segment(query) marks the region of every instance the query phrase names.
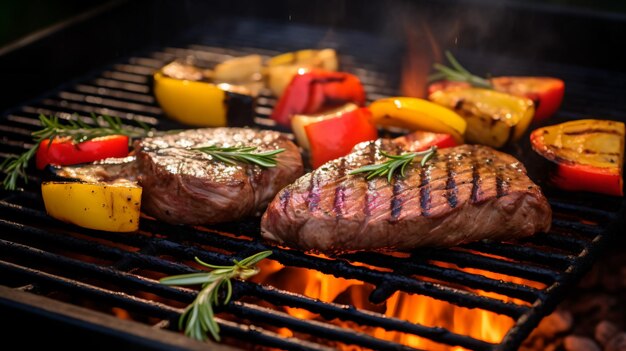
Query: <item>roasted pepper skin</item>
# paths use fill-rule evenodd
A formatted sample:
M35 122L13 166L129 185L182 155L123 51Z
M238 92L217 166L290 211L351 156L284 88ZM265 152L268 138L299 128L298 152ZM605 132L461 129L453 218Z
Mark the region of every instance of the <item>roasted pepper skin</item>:
M276 97L280 97L291 81L294 75L317 68L329 71L337 71L339 65L337 55L334 49L329 49L315 50L307 49L298 51L284 53L273 57L268 60L265 70L265 75L268 87Z
M568 122L538 129L532 132L530 138L533 150L554 163L556 167L550 178L552 184L561 189L569 191L586 191L616 196L623 196L623 176L622 172L624 153L624 124L620 122L588 119Z
M533 101L535 108L535 113L533 118L533 122L539 122L555 114L562 102L565 89L565 83L560 79L549 77L501 76L503 77L495 77L489 80L494 90L516 96L528 98ZM466 82L459 82L443 80L429 84L428 91L429 95L437 91L470 88L470 84Z
M112 157L124 157L128 155L129 149L129 137L122 135L112 135L93 139L79 143L75 143L68 138L54 138L51 143L48 139L41 141L36 154L36 165L38 169L44 169L48 164L64 166L90 162Z
M372 112L374 124L381 126L391 126L403 128L413 131L419 130L440 133L449 134L456 140L457 144L462 144L464 140L467 124L465 120L455 112L448 108L423 99L407 97L394 97L377 100L373 102L369 107Z
M336 118L348 112L353 111L359 108L358 106L352 103L348 103L335 109L327 110L320 114L308 115L294 115L291 120L291 128L298 145L305 150L310 150L310 145L305 130L305 126L314 123L333 118Z
M358 77L349 73L341 72L335 72L320 70L313 70L308 72L294 76L291 82L279 100L271 115L272 119L281 125L289 126L291 117L296 114L311 114L319 112L325 109L339 106L349 102L362 106L365 104L365 91Z
M468 142L490 146L496 148L500 148L508 144L519 140L530 124L534 114L534 103L529 99L487 89L473 88L465 89L453 89L436 91L429 96L429 100L446 107L452 109L465 119L467 126L465 137Z
M341 116L306 125L305 129L310 146L311 156L311 162L314 168L316 168L331 160L344 156L350 152L354 146L360 142L376 139L378 135L376 127L371 121L371 113L368 108L361 108L345 113Z
M114 232L130 232L138 230L139 224L142 188L132 184L117 185L100 183L44 182L42 186L42 195L47 213L54 218L86 228Z
M564 97L565 85L563 81L559 79L550 77L534 77L512 76L504 76L502 77L495 77L490 80L493 85L495 90L511 94L517 96L528 98L534 102L535 106L535 114L532 122L539 122L551 116L556 113L560 106Z

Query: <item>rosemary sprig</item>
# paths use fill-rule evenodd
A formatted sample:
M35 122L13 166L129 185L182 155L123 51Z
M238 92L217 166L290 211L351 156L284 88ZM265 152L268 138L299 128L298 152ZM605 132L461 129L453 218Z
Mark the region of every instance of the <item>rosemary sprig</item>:
M35 146L18 156L11 156L5 159L0 166L1 171L7 173L3 181L3 185L4 189L9 190L15 190L17 181L19 177L23 178L26 183L28 180L26 172L26 168L30 159L34 156L38 148L38 144Z
M257 147L238 146L232 147L206 146L208 147L202 147L192 148L191 150L202 152L210 155L216 159L228 164L236 164L236 162L241 162L260 165L259 166L267 168L274 167L277 165L276 155L285 151L283 148L275 150L267 151L258 153L254 153Z
M79 119L61 120L56 116L47 117L42 114L39 117L43 129L36 131L32 133L35 142L39 142L46 139L52 140L57 137L70 137L73 142L78 143L84 142L95 138L112 135L124 135L129 137L129 146L131 142L130 138L134 138L146 136L150 129L146 124L140 121L136 121L142 128L134 128L124 125L119 117L106 115L98 116L91 114L91 118L95 126L90 125Z
M435 63L433 67L437 72L429 76L428 78L430 82L443 79L451 81L466 82L476 87L487 88L493 88L493 86L488 79L474 75L462 66L451 53L450 51L446 51L445 55L452 67L449 67L439 63Z
M367 165L350 172L352 174L367 173L366 178L368 180L377 177L386 175L388 182L391 182L394 172L399 168L401 176L405 176L406 167L417 157L421 156L422 158L420 163L422 167L431 159L435 156L437 150L437 146L433 146L429 149L421 152L406 153L398 155L392 155L381 151L381 154L389 159L388 161L378 164Z
M136 121L142 128L136 128L124 125L119 117L114 117L105 115L101 116L91 115L93 125L88 124L78 118L67 120L60 119L56 116L48 117L40 113L39 118L42 129L35 131L31 133L35 145L30 149L18 156L11 156L5 159L0 166L0 170L6 174L3 183L4 189L9 190L15 190L18 178L23 178L24 182L27 183L26 169L30 160L36 153L41 141L46 140L52 141L53 139L67 137L72 141L78 143L105 136L114 135L125 135L129 137L129 145L132 138L147 136L151 128L141 121Z
M232 297L232 278L244 280L257 274L259 270L256 264L270 255L272 251L263 251L239 261L233 259L234 265L230 266L219 266L206 263L195 257L196 262L213 270L208 272L187 274L167 277L160 280L161 284L172 285L193 285L202 284L202 288L198 293L195 299L184 311L179 319L179 329L184 330L186 336L202 341L207 340L207 331L216 341L220 341L219 333L220 329L214 318L213 305L226 305ZM220 291L225 287L224 299L220 302Z

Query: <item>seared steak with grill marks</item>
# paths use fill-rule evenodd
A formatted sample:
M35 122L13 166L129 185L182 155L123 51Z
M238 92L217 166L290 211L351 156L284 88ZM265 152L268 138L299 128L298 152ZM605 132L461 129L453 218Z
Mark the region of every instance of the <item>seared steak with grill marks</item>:
M143 188L142 209L157 218L171 223L184 224L207 224L230 221L260 213L279 190L299 177L303 172L302 159L297 147L280 133L272 131L262 131L240 128L212 128L191 130L175 134L143 139L135 145L137 167L139 171L139 183ZM242 163L230 164L215 160L210 155L188 149L213 145L224 147L243 145L257 147L256 153L282 148L286 150L277 155L277 167L263 168L256 165Z
M262 234L265 238L316 251L335 252L362 250L378 250L409 249L422 246L450 246L482 239L506 240L531 235L536 232L549 230L551 222L551 209L540 189L527 176L524 166L513 157L484 146L466 145L438 150L436 156L422 168L416 162L408 168L405 177L396 174L390 184L384 176L367 181L363 174L349 175L350 171L366 165L384 162L381 151L395 154L417 151L410 135L393 140L382 139L357 145L349 155L332 161L305 175L279 192L262 217Z

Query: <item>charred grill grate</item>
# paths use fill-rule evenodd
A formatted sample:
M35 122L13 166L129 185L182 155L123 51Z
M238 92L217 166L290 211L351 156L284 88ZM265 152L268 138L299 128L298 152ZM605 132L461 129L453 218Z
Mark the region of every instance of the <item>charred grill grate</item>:
M550 312L586 270L620 220L621 201L592 196L577 198L559 193L548 194L555 214L551 232L513 243L480 242L446 250L422 249L402 256L376 253L356 253L327 258L267 245L258 238L259 222L252 220L200 228L174 226L143 217L139 234L108 233L82 229L53 220L45 214L39 192L42 174L34 174L22 192L3 192L0 202L0 284L16 287L26 286L34 293L80 304L87 301L127 310L138 320L146 324L175 329L164 321L175 321L185 305L193 299L193 291L160 285L157 280L159 276L195 272L196 268L186 264L196 256L207 262L226 264L234 258L242 258L259 251L270 249L275 253L270 257L285 266L302 267L345 279L355 279L373 285L370 300L375 303L384 302L398 291L423 295L464 307L489 311L512 318L515 322L499 345L434 326L417 324L340 303L331 303L252 282L236 282L234 302L219 309L222 334L241 347L260 345L287 349L310 350L324 349L337 342L380 350L413 349L407 346L372 336L357 329L328 322L338 320L365 327L375 327L422 337L446 345L455 345L474 350L515 350L545 314ZM153 51L112 65L94 75L67 85L4 116L0 130L2 141L0 157L21 153L30 141L30 132L38 126L36 118L39 113L61 115L98 113L117 115L129 121L139 120L162 129L175 125L162 118L161 111L150 94L149 78L154 70L173 58L191 54L210 64L220 62L225 58L254 52L269 55L302 47L302 38L318 37L321 31L307 27L290 28L290 38L280 38L284 28L270 25L262 34L234 33L228 40L202 39L203 44ZM360 76L371 100L396 93L397 82L385 67L385 57L374 57L367 51L369 38L350 33L336 36L335 44L344 53L343 68ZM593 104L582 105L575 99L591 90L586 78L591 72L559 66L546 66L554 69L554 75L564 77L570 90L560 116L577 116L594 111ZM267 117L276 99L264 94L259 98L256 123L262 127L272 127ZM322 316L323 320L305 320L269 307L267 304L300 308ZM626 110L619 100L599 95L609 117L617 117ZM502 274L513 279L501 280L462 270L468 268ZM298 336L286 338L264 325L289 329ZM513 282L517 279L540 283L541 288ZM467 60L480 67L480 58L468 53ZM284 47L273 47L279 37ZM477 290L506 297L479 294Z

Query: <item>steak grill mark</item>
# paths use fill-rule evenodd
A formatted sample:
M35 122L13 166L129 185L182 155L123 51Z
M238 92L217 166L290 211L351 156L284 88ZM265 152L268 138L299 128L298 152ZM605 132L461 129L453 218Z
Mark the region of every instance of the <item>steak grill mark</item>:
M337 171L338 172L338 176L340 180L337 185L335 189L334 194L333 209L337 218L341 218L343 214L343 209L345 205L345 201L346 181L345 177L346 175L346 161L344 157L341 162Z
M371 216L371 206L373 199L372 193L375 193L375 188L376 178L371 180L366 180L367 188L365 194L364 208L364 212L367 217ZM367 157L368 164L373 164L376 160L376 156L377 150L375 141L372 141L368 144Z
M472 153L471 157L472 179L472 187L471 192L470 203L474 203L478 202L480 192L481 184L480 172L479 168L480 166L476 158Z
M400 179L398 174L395 174L392 180L393 184L392 192L393 192L391 200L391 221L396 222L398 221L402 211L403 201L399 195L404 191L403 181Z
M430 198L430 188L429 186L430 182L429 177L430 179L430 171L429 166L425 166L420 168L420 189L419 193L420 199L420 206L422 210L422 215L426 217L429 216L429 212L431 203Z
M317 172L314 171L311 175L310 178L309 195L308 193L307 200L308 208L310 212L314 212L318 208L320 200L320 195L319 180L317 177Z
M403 183L400 177L402 177L397 169L392 178L393 187L392 188L392 195L390 203L390 208L391 222L397 222L399 218L402 211L403 202L400 196L403 190ZM400 155L403 151L402 146L395 144L395 154Z
M451 208L456 208L457 204L457 196L458 190L456 185L455 176L454 166L450 156L448 156L446 164L447 179L446 184L447 195L448 203Z

